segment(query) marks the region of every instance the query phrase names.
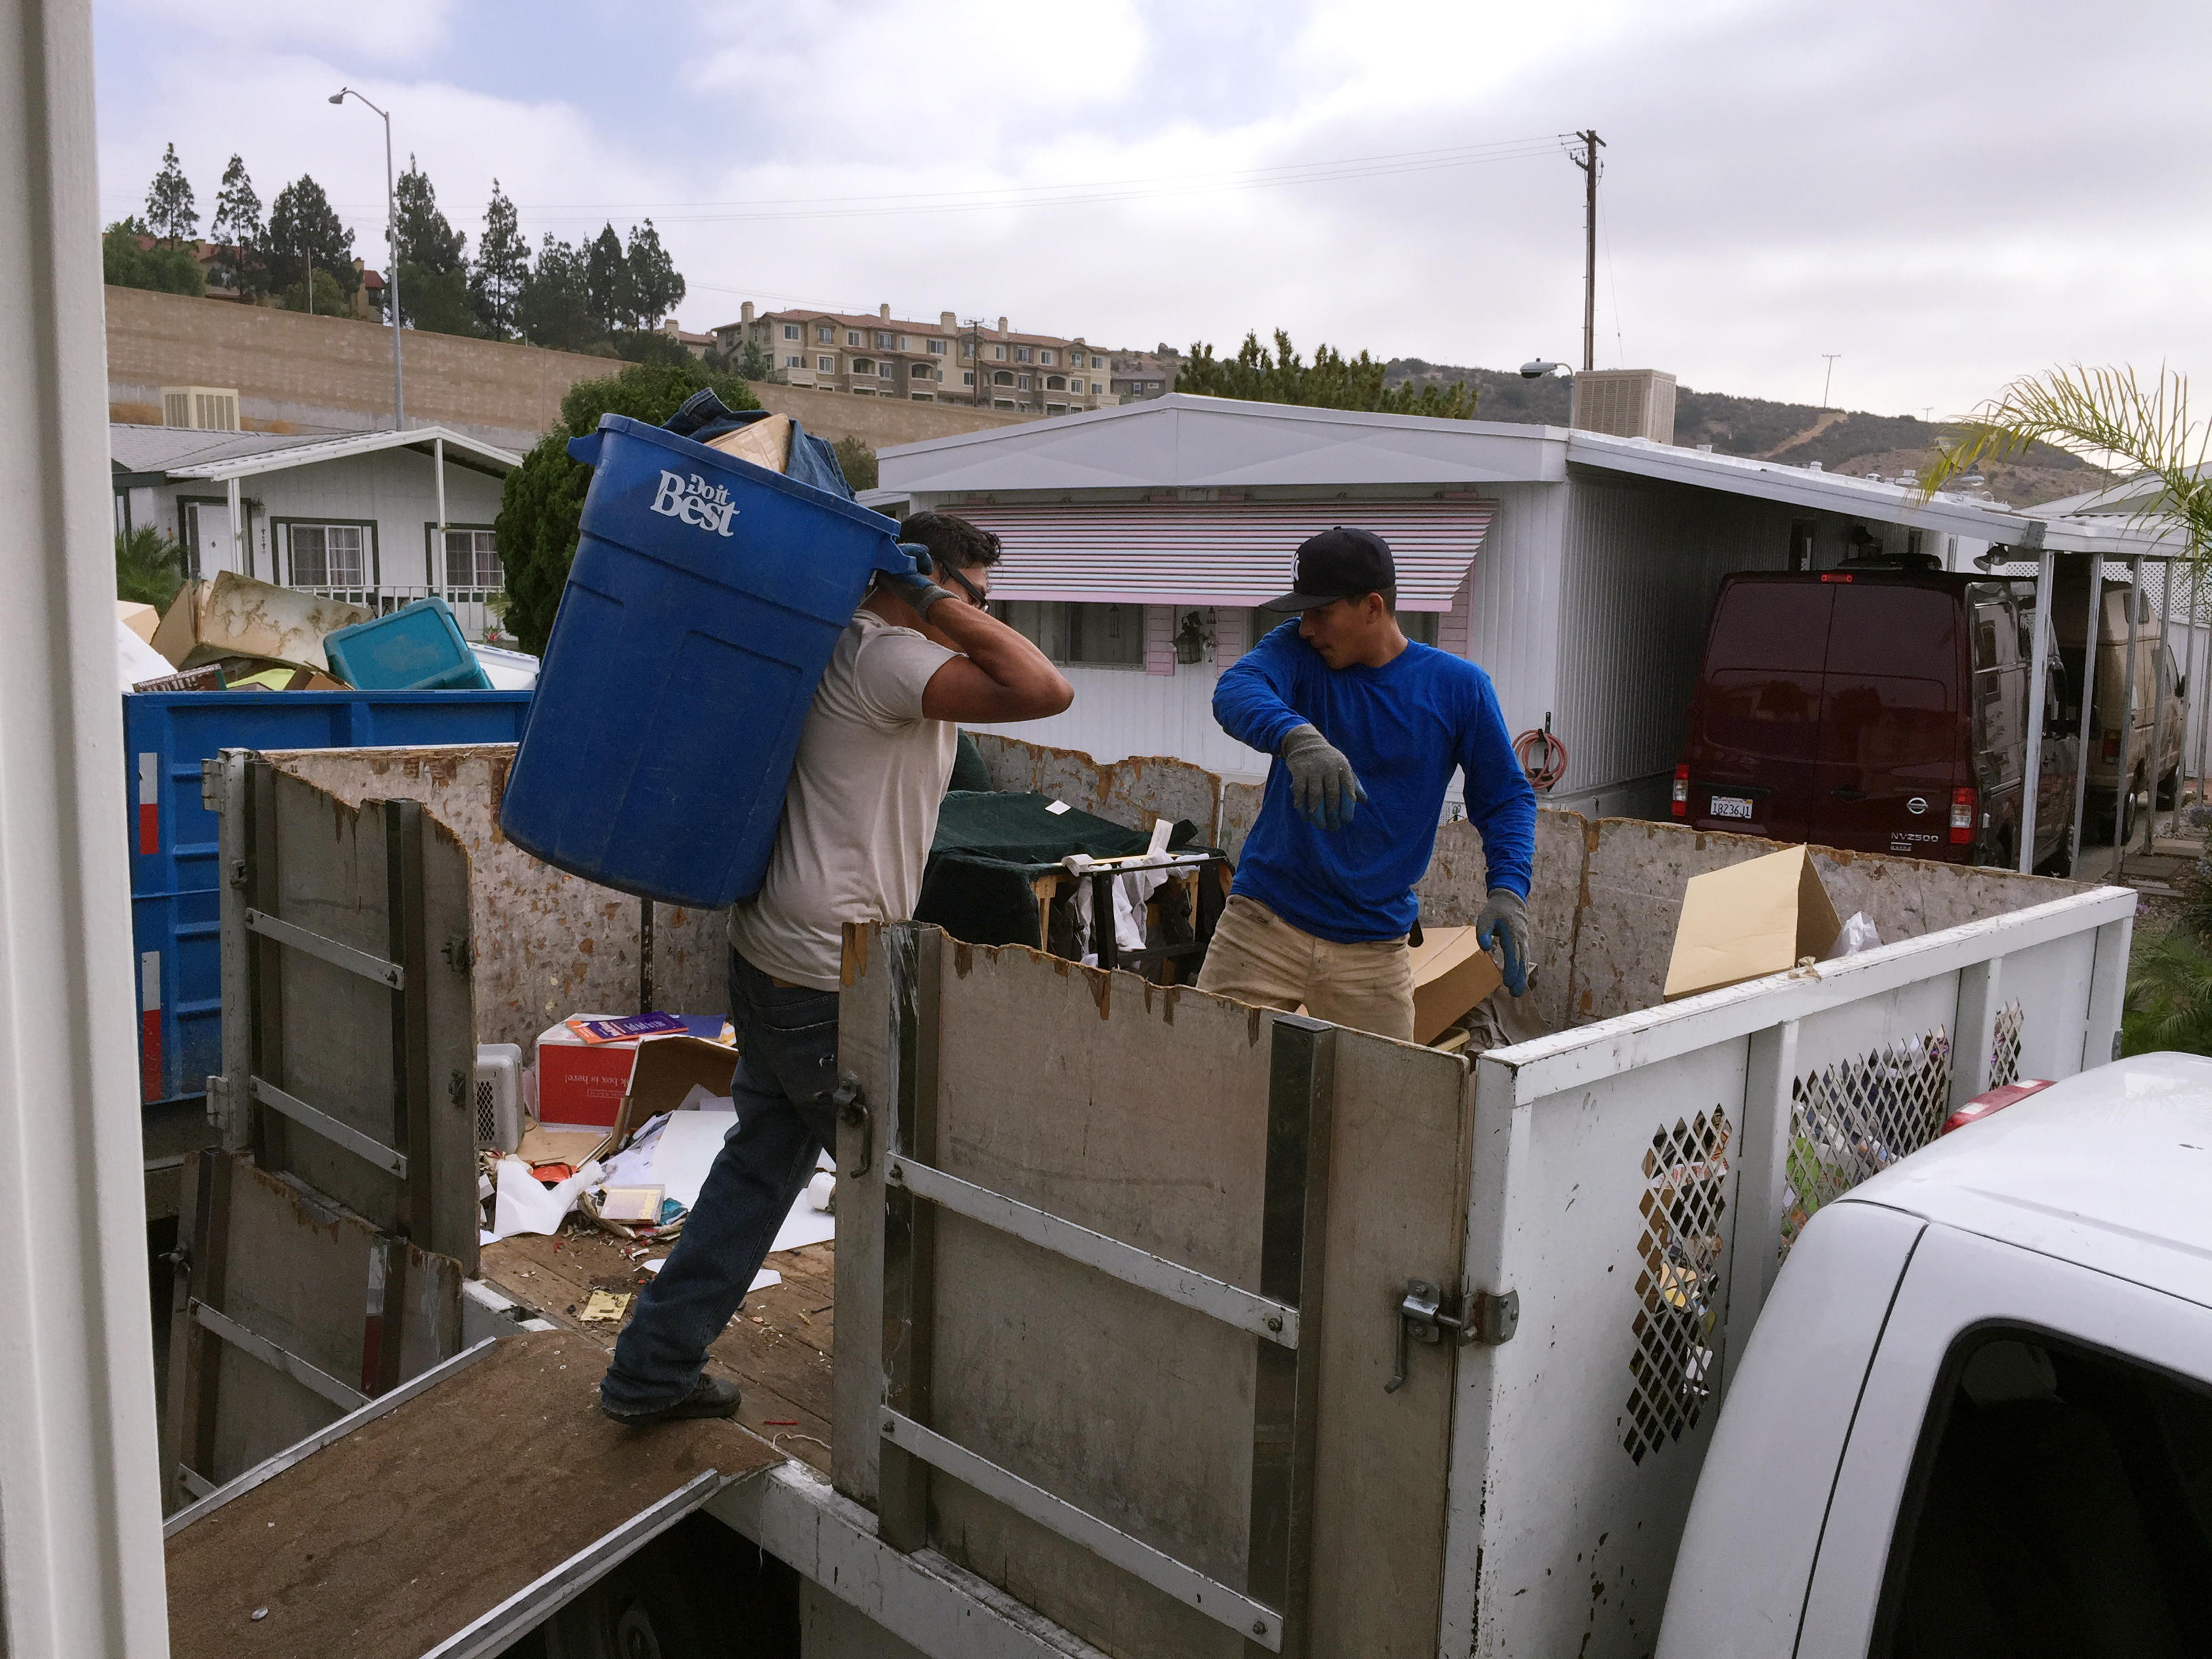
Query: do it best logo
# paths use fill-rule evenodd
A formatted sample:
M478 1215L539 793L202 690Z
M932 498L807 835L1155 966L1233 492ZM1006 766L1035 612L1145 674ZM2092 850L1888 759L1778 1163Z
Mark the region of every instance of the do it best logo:
M686 525L702 528L726 538L732 535L732 521L738 511L725 487L709 484L697 473L687 477L665 471L660 472L659 486L650 508L655 513L672 517Z

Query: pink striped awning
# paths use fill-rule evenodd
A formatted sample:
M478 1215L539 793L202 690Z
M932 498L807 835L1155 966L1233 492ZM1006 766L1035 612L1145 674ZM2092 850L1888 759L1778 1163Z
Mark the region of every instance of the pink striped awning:
M1308 537L1337 525L1355 526L1381 534L1393 550L1399 577L1398 604L1411 611L1448 611L1480 549L1495 504L1471 501L1143 502L945 506L945 509L1000 536L1005 555L993 572L992 596L1003 599L1253 606L1291 591L1296 548Z

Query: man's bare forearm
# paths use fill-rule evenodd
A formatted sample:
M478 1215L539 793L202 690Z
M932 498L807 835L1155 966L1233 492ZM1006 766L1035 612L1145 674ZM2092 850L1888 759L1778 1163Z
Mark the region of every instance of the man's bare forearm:
M1036 690L1065 683L1048 659L1028 638L979 607L955 601L939 603L932 607L928 621L994 683L1010 689Z

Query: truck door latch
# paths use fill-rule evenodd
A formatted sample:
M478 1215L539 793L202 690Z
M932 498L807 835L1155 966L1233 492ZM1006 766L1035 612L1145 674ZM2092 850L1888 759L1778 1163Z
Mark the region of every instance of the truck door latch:
M1448 1332L1454 1346L1476 1343L1496 1346L1511 1340L1518 1325L1518 1292L1475 1292L1461 1309L1455 1297L1447 1303L1436 1284L1412 1279L1395 1308L1395 1370L1385 1386L1385 1393L1395 1393L1408 1376L1409 1340L1433 1345L1445 1341Z
M857 1128L860 1133L860 1149L857 1162L847 1175L858 1178L867 1171L871 1164L870 1115L860 1083L850 1076L844 1076L830 1093L830 1102L835 1109L840 1122Z

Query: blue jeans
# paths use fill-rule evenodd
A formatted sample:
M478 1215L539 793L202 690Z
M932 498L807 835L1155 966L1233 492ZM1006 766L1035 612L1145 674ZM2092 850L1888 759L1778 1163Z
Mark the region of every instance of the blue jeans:
M835 1109L828 1098L836 1082L838 1000L836 994L780 987L732 948L728 965L729 1012L740 1054L732 1085L738 1121L726 1138L664 1268L640 1293L635 1315L619 1338L600 1391L603 1402L617 1410L644 1411L674 1403L688 1395L702 1369L707 1350L736 1314L781 1225L813 1172L820 1151L835 1144Z

